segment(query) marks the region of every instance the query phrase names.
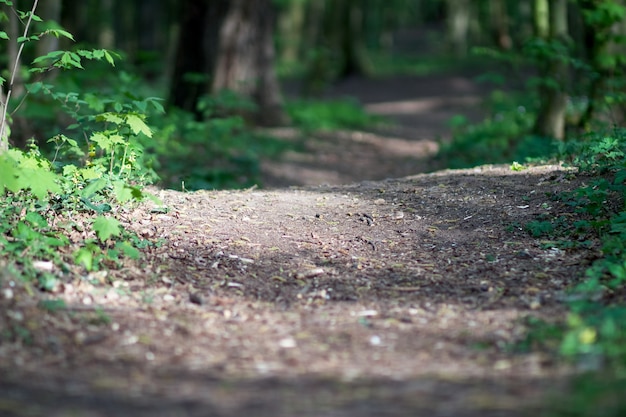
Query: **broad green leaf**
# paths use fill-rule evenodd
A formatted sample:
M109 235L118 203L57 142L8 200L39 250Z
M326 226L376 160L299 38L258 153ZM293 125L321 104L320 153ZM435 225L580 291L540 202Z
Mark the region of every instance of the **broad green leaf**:
M116 181L113 185L114 193L115 197L120 203L124 203L132 199L133 197L132 189L129 187L127 187L124 181Z
M0 31L0 39L8 40L10 39L8 35L5 31Z
M113 236L120 236L121 234L120 223L115 218L109 217L99 216L93 223L93 229L100 240L104 242L108 239Z
M90 141L94 143L99 147L107 151L111 150L112 144L108 136L100 132L96 132L98 133L94 133L90 138Z
M67 165L63 166L62 171L63 176L67 178L70 178L75 176L78 172L77 166L70 164Z
M33 195L40 199L44 199L49 193L61 193L61 188L57 182L58 178L57 175L48 169L37 166L36 167L20 166L20 171L18 175L20 188L25 189L30 189Z
M107 134L101 132L97 132L91 136L91 141L97 144L101 148L107 151L111 151L114 147L116 145L124 144L124 137L120 135L114 134L107 135Z
M26 88L31 94L35 94L37 93L42 89L43 85L43 83L41 82L34 82L36 83L28 84L27 83Z
M6 189L12 192L18 192L20 188L19 186L18 173L17 163L11 158L6 155L0 155L0 194L4 193L5 189Z
M117 244L116 247L117 248L121 249L122 253L126 256L131 259L136 260L140 258L140 253L138 249L133 246L132 245L132 244L126 241L122 241Z
M152 131L139 116L131 114L127 115L127 123L131 129L132 133L136 135L142 133L151 139L152 135Z
M89 107L90 108L99 113L103 112L107 101L94 94L88 93L84 95L84 97L85 101Z
M83 266L87 271L93 271L94 257L93 251L88 248L79 248L73 255L76 263Z
M98 116L98 120L102 120L113 123L115 124L120 125L124 123L124 119L119 115L115 113L109 113L111 112L107 113L104 113Z
M94 167L90 167L88 168L83 168L79 170L80 175L81 175L84 180L88 181L101 178L102 176L102 172L100 172L98 168Z
M150 102L157 111L161 113L165 113L165 110L163 106L159 101L163 99L161 99L153 97L151 97L146 100L149 100Z
M81 194L82 196L86 198L90 198L92 196L96 193L104 189L107 185L107 181L102 178L100 178L90 182L83 190Z
M78 55L79 55L91 60L92 59L94 58L94 54L93 51L87 50L79 50L77 51Z
M45 218L38 213L34 212L30 212L25 215L25 220L36 226L40 228L44 228L48 227L48 224Z
M80 57L76 53L68 52L64 52L62 56L61 55L60 64L65 68L75 68L84 69L80 61Z

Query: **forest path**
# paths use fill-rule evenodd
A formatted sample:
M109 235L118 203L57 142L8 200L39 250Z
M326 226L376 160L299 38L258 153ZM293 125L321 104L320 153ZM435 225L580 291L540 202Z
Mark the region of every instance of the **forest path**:
M148 201L132 211L119 212L124 227L155 243L145 248L145 261L80 276L60 273L62 283L53 294L35 292L17 279L0 293L0 335L16 335L0 342L0 416L22 416L279 417L471 417L522 416L536 414L545 404L546 394L565 385L567 373L548 351L515 352L525 333L525 317L552 319L565 315L564 290L582 276L598 248L561 250L547 248L542 240L530 236L523 226L541 214L577 220L574 208L551 197L557 192L574 189L586 180L558 166L541 166L515 172L506 167L485 167L339 185L310 186L281 189L183 193L170 190L152 190L164 202L167 212ZM425 119L446 119L432 107ZM397 158L384 163L398 166L405 153L398 151ZM369 156L387 149L381 145L367 150ZM384 111L386 101L366 103ZM424 132L405 141L428 140ZM338 163L349 172L349 159ZM365 164L363 173L376 168Z
M370 113L384 117L389 122L389 126L376 128L369 132L349 131L317 132L303 139L303 150L287 152L276 160L267 160L262 163L262 182L265 187L282 187L292 185L347 184L365 180L376 180L401 177L435 170L442 167L434 159L441 142L449 140L451 136L450 119L461 114L471 121L479 121L486 115L482 104L490 92L490 88L476 81L476 73L464 69L447 73L421 76L397 76L385 78L353 78L345 80L329 88L323 97L329 99L356 99ZM294 133L288 129L273 131L287 140L294 140Z

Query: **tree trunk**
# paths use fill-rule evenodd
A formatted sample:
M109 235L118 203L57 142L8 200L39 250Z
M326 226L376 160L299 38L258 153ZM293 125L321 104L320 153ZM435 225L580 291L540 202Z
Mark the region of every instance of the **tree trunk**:
M203 73L207 70L203 39L205 23L212 24L217 23L213 21L204 22L208 17L208 0L187 0L182 3L180 13L178 42L172 78L170 83L169 104L187 111L196 112L198 100L206 88L206 80L201 82L193 77Z
M214 94L224 90L230 90L244 97L252 99L258 107L255 114L249 115L257 125L268 126L275 126L287 124L287 118L282 108L282 99L279 86L274 67L275 54L273 40L273 29L274 15L270 0L231 0L228 13L220 30L219 50L211 90Z
M462 58L466 56L468 48L468 34L470 19L470 0L447 0L447 21L448 41L451 49L455 56Z
M115 19L114 4L114 0L101 0L99 7L100 7L99 14L100 12L99 25L100 25L97 36L98 36L98 43L99 47L107 49L114 49L116 46L116 31L113 23Z
M584 38L587 55L592 71L590 78L591 82L586 93L589 103L577 126L585 131L591 129L592 122L605 110L605 116L610 115L614 124L620 124L620 120L615 108L608 110L605 106L604 96L610 88L609 86L614 79L615 75L621 71L616 57L624 56L623 44L620 40L625 38L626 32L623 21L617 15L602 21L592 20L586 17L587 13L597 12L597 8L603 7L608 0L601 1L583 0L579 1L583 17L583 26Z
M364 45L364 12L361 0L346 0L343 12L343 20L340 24L340 29L343 28L341 42L343 50L344 65L342 69L339 73L339 78L345 78L351 76L362 76L366 75L370 72Z
M546 39L549 37L550 31L549 8L549 4L548 0L534 0L533 5L533 24L535 32L535 36Z
M509 18L505 0L490 0L490 8L491 22L493 34L497 46L504 50L509 50L512 48L513 44L509 29Z
M566 87L566 82L568 75L568 67L563 58L557 56L547 62L542 72L542 76L547 82L540 92L540 107L534 130L536 134L545 137L551 137L562 141L565 136L565 120L567 100ZM549 4L549 37L551 41L556 42L566 43L568 38L567 4L568 0L551 0Z
M302 58L301 49L303 39L305 19L306 5L305 1L295 1L288 4L280 16L278 25L280 34L279 38L280 44L279 50L281 59L289 63L295 63Z

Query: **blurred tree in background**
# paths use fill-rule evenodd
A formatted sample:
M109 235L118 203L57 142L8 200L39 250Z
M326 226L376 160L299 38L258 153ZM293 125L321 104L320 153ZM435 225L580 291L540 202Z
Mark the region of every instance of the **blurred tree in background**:
M588 129L599 120L617 121L624 109L624 38L626 33L624 0L475 0L262 0L251 2L236 0L140 0L133 2L117 0L45 0L38 11L46 25L61 27L74 34L80 45L118 50L126 59L124 69L143 80L155 95L167 97L169 106L195 113L198 121L207 115L198 107L201 100L227 90L251 102L251 106L237 112L250 123L273 126L287 123L277 72L300 79L303 93L321 93L329 84L347 77L379 76L383 62L393 62L410 55L464 58L478 50L521 68L536 95L534 132L538 135L563 139L570 128ZM58 48L74 48L70 40L48 37L35 44L25 44L21 65ZM25 93L24 85L42 78L52 80L54 73L33 76L18 71L13 82L9 112L13 112ZM27 138L38 135L37 129L17 117L13 119L12 143L22 146ZM4 42L1 62L4 80L15 63L17 44ZM3 5L2 26L10 38L16 39L19 17ZM18 0L20 9L28 9L33 2ZM578 111L574 118L569 118L572 104ZM5 81L2 94L6 94L8 86Z

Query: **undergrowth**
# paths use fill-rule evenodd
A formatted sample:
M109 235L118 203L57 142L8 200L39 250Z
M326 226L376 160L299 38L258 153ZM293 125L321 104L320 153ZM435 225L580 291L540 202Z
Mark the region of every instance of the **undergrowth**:
M574 378L567 399L558 399L547 414L551 416L622 416L626 410L626 401L623 396L626 376L626 129L614 129L606 134L594 133L563 148L580 174L590 178L589 183L573 191L559 194L554 197L571 206L580 218L576 221L563 217L539 219L529 222L525 228L533 236L552 239L551 245L563 247L568 242L586 242L590 239L599 239L601 256L586 270L584 280L569 290L566 297L569 313L564 321L553 323L531 318L527 322L529 331L525 339L517 347L522 350L537 349L557 353L582 373Z
M382 117L369 114L355 101L347 99L342 100L324 101L307 99L289 101L285 107L295 127L305 131L326 130L353 129L362 129L385 122Z
M22 70L17 66L0 82L7 94L0 107L3 111L0 142L0 248L0 267L25 283L46 291L54 291L62 278L82 276L101 269L119 267L128 259L139 259L141 239L123 227L118 219L120 211L131 202L149 197L142 187L157 178L144 152L144 143L152 137L152 129L146 124L148 108L164 111L156 98L143 99L129 95L108 96L98 95L81 90L65 90L61 84L41 75L53 73L61 80L65 70L84 69L90 61L100 61L114 67L118 54L105 50L76 49L69 51L54 51L34 59L23 76L25 96L11 98L15 88L15 73ZM30 100L49 103L50 112L66 122L66 126L55 131L45 143L38 143L31 139L26 149L8 148L12 120L27 114ZM61 29L48 29L40 33L32 33L31 23L42 20L36 15L36 1L30 11L12 10L21 18L24 36L13 40L4 32L0 32L0 39L18 44L18 63L22 52L46 36L64 37L73 40L72 35ZM13 8L13 2L2 0L6 6Z

